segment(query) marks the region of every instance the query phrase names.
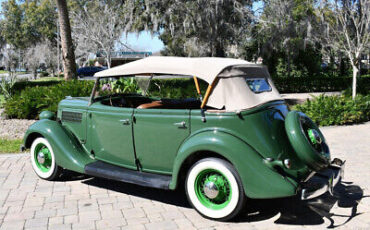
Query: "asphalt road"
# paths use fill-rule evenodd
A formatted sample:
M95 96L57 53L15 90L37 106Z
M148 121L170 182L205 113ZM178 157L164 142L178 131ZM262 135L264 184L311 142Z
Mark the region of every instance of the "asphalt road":
M241 217L233 222L218 222L205 219L189 206L183 191L167 191L144 188L139 186L95 178L72 174L60 181L50 182L39 179L32 171L28 154L0 155L0 229L38 229L145 229L292 229L322 229L326 228L349 229L370 229L370 179L369 175L370 165L370 122L360 125L322 128L331 149L332 157L339 157L346 160L346 166L345 177L342 183L335 187L334 196L326 194L316 199L306 202L300 201L297 197L271 200L248 200L247 207Z

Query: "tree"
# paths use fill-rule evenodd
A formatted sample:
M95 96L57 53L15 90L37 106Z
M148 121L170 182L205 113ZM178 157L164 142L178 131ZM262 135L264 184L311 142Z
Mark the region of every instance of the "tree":
M43 63L44 59L44 53L43 55L44 48L42 44L36 44L36 45L31 47L27 49L25 53L25 57L27 68L28 69L32 71L34 79L38 78L37 77L37 71L39 68L42 61Z
M0 51L1 51L6 44L6 43L4 38L1 34L0 32ZM1 64L3 61L4 57L3 52L0 52L0 67L1 65ZM2 25L0 22L0 31L2 31Z
M341 51L345 53L350 61L353 72L352 95L353 100L356 96L357 74L358 76L361 55L370 48L370 0L345 0L339 1L321 0L317 12L320 17L321 27L321 33L318 33L318 39L322 42L324 46L331 48L334 50Z
M221 1L215 0L189 0L185 1L171 0L148 0L142 1L138 0L138 2L144 2L140 7L136 7L136 13L139 12L138 23L134 23L135 26L142 24L144 29L149 29L154 32L160 32L163 40L167 45L177 53L183 53L188 56L217 56L222 57L227 56L233 46L237 47L240 41L246 39L249 25L251 21L251 0L225 0ZM171 54L171 50L167 50L168 54Z
M14 0L10 0L3 3L3 11L4 17L1 21L2 27L1 33L7 43L12 45L17 49L23 50L45 39L52 41L54 41L56 36L56 27L54 18L56 17L55 8L50 0L32 1L26 1L19 4Z
M262 14L258 19L255 31L255 41L258 42L258 48L260 48L262 56L266 59L274 59L265 61L273 63L269 65L275 67L279 64L284 66L288 76L289 77L294 69L293 61L296 60L305 53L307 53L307 47L310 52L315 49L315 44L313 43L314 23L315 23L314 4L314 0L265 0ZM279 58L281 57L285 58L284 62ZM300 69L306 69L303 65ZM275 73L275 70L270 71Z
M79 3L71 13L72 26L74 37L77 42L77 48L81 55L85 55L91 53L95 53L98 51L104 57L109 69L111 62L111 54L114 50L117 43L120 39L123 33L128 31L130 24L125 12L130 8L130 4L125 4L119 1L108 1L94 0L92 1L76 1Z
M43 60L49 73L51 73L53 77L54 76L57 69L58 62L58 58L57 51L58 47L54 46L55 45L51 42L47 40L43 43L41 44L43 45L42 47L44 60Z
M70 80L75 78L76 76L76 65L75 60L74 49L72 40L70 23L68 11L67 4L66 0L56 0L58 11L59 22L60 28L60 33L62 49L62 55L64 71L64 79L66 80Z
M3 15L4 19L0 22L2 22L2 29L1 33L3 37L4 37L8 44L12 45L17 48L21 47L24 48L26 41L25 42L26 37L24 35L24 31L20 28L22 28L23 18L23 12L21 8L16 2L15 0L9 0L8 2L4 2L2 5L3 9Z
M12 45L8 45L10 44L6 45L1 49L0 49L2 56L2 65L4 65L7 70L11 72L15 70L19 63L19 60L18 55L14 48Z
M33 46L28 48L25 53L25 63L27 67L27 68L31 70L35 80L37 76L37 70L43 65L50 70L51 73L54 74L57 61L56 48L56 47L52 45L50 41L46 40L45 41L38 43L37 44Z
M33 60L25 59L24 56L29 48L34 47L39 43L47 41L54 45L56 36L56 25L55 21L56 15L55 5L52 0L44 0L22 1L18 2L14 0L8 0L2 4L3 10L3 17L0 21L1 30L0 35L9 46L17 55L19 67L23 66L24 62L32 62Z

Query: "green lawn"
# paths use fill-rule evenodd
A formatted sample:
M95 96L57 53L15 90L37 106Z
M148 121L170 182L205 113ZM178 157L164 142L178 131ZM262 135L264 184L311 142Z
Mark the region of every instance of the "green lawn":
M0 74L8 73L9 71L4 70L0 70ZM28 72L23 71L18 71L15 73L20 74L24 74Z
M64 80L63 78L53 77L43 77L35 80L31 80L36 82L51 81L60 81Z
M0 138L0 154L3 153L19 153L20 151L20 147L23 141L22 140L22 139L11 140Z

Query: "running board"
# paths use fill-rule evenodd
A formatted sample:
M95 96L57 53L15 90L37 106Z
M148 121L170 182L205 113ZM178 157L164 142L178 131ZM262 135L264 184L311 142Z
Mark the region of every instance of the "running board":
M129 183L135 184L143 186L164 189L169 189L169 185L172 178L173 177L165 175L149 173L132 170L117 166L102 162L103 161L97 161L86 165L84 169L85 174L96 177L100 177L113 180Z

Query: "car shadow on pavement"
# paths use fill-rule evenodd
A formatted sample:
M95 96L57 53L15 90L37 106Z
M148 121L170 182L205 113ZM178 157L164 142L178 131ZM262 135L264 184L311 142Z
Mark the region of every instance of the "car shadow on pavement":
M178 189L174 191L170 190L165 190L153 188L145 187L128 183L98 178L92 178L81 182L82 183L114 191L122 193L129 195L157 201L168 204L189 208L191 207L188 202L186 196L183 189Z
M56 182L59 182L74 181L87 179L92 177L88 175L87 175L72 171L65 169L63 169L63 172L61 176L57 179L56 178Z
M362 188L349 182L342 182L334 188L334 195L332 196L327 193L317 198L306 201L301 201L299 197L284 198L276 199L248 199L244 213L231 222L256 222L270 219L279 215L278 219L273 222L276 224L297 225L319 225L324 223L324 218L329 219L330 225L326 228L335 228L347 224L355 217L362 214L357 212L357 206L362 199L369 196L364 196ZM183 187L174 191L151 188L144 187L132 184L92 177L82 181L82 183L138 197L158 201L164 203L182 207L191 208L188 202ZM336 214L332 208L336 203L339 208L351 209L350 215L346 215ZM333 217L337 216L346 219L340 223L335 223Z
M326 228L335 228L343 225L347 223L357 216L362 214L357 212L357 207L362 198L369 197L363 195L363 191L360 187L349 182L342 182L335 187L333 196L327 193L317 198L306 201L302 201L299 197L284 198L280 199L258 200L250 200L249 205L247 206L245 214L240 216L236 221L239 222L255 222L269 219L280 214L279 218L273 222L277 224L298 225L319 225L324 223L324 218L329 219L330 225ZM346 215L336 214L332 208L336 204L340 208L350 209L350 215ZM335 222L333 217L337 216L346 219L339 224Z

